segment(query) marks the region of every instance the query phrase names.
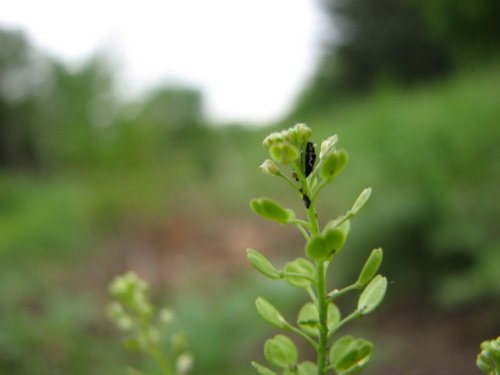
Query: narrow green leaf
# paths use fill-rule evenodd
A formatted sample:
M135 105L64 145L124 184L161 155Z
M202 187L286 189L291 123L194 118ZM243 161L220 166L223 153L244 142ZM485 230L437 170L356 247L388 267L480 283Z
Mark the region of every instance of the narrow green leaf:
M303 275L312 279L316 278L315 277L315 270L313 264L305 258L296 258L295 260L286 264L284 268L284 272ZM285 276L285 278L290 284L294 286L306 288L311 285L311 281L304 278L299 277L295 276Z
M263 274L269 278L274 279L278 279L282 278L271 262L262 254L256 250L248 248L247 251L247 258L251 263L254 267L256 269Z
M387 286L387 279L380 275L376 275L371 281L365 288L361 294L358 300L358 311L363 315L369 314L371 312L381 303L385 295L386 290Z
M251 362L252 365L257 371L260 375L277 375L275 372L260 364L254 361Z
M305 251L307 255L311 258L315 260L320 260L327 259L330 253L328 245L324 238L321 236L315 236L308 241L306 245Z
M371 196L372 189L369 187L363 190L356 200L352 207L350 211L353 216L357 214L363 207Z
M275 365L281 368L285 369L296 364L298 356L298 352L296 347L292 340L286 336L282 335L276 335L275 337L266 341L264 347L264 354L266 358L270 363Z
M357 283L359 286L363 286L369 282L377 272L382 262L383 256L383 250L380 248L378 248L373 250L364 265L362 269L358 278Z
M253 211L262 217L268 220L273 221L284 224L288 222L290 218L289 212L278 203L268 198L258 198L250 200L250 205Z
M256 298L256 307L258 311L262 318L272 325L282 329L286 325L286 321L276 308L269 302L261 297Z

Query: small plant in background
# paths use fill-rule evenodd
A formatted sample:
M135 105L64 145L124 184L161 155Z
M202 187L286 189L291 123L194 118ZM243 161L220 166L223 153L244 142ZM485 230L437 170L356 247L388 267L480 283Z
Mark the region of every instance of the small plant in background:
M481 351L477 357L476 365L486 374L489 375L500 375L500 337L496 337L498 338L488 341L484 341L481 345Z
M113 300L108 309L108 315L116 324L127 335L123 342L124 346L128 349L142 352L150 356L157 365L162 375L184 375L189 372L193 364L193 358L187 350L186 340L183 335L170 332L171 327L175 319L174 313L170 310L164 308L157 311L149 300L147 283L141 279L133 272L129 272L123 275L118 276L110 283L109 290ZM130 367L128 375L144 375L146 374Z
M263 173L283 179L297 194L305 206L307 219L301 219L291 210L268 198L253 199L250 204L253 211L265 219L295 226L305 238L305 255L289 262L279 271L263 254L253 249L247 249L247 256L252 265L266 277L276 280L284 279L293 286L305 289L311 300L305 303L298 313L295 325L291 323L268 301L261 297L257 298L256 305L259 314L273 326L295 334L305 340L317 353L317 362L300 361L296 345L289 337L279 334L264 343L264 357L285 375L325 375L334 371L340 375L357 374L366 367L372 354L373 344L362 338L343 336L330 345L332 338L339 329L351 321L371 313L383 300L387 285L386 278L377 274L383 255L382 249L373 249L354 284L342 288L327 291L327 270L341 250L349 234L350 222L359 212L370 197L371 188L363 190L348 213L327 222L322 228L317 217L316 204L319 194L325 186L333 181L344 168L347 162L347 152L337 148L337 136L332 136L321 143L317 164L316 146L310 141L313 132L305 125L299 124L287 130L271 134L264 139L263 145L269 152L271 159L267 159L260 168ZM336 299L354 290L361 290L356 309L344 316L335 304ZM260 375L277 375L274 371L256 362L251 363ZM280 169L280 163L285 169Z

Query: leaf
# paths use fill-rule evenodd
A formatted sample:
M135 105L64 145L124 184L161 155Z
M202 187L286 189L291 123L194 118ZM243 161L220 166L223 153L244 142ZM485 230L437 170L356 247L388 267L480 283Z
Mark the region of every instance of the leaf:
M307 255L311 258L315 260L322 260L326 259L330 253L328 246L325 240L322 236L315 236L308 241L306 245L305 251Z
M351 336L344 336L335 342L329 353L329 359L338 375L347 375L356 374L363 370L369 362L373 348L373 344L365 339L359 338L355 338Z
M262 217L268 220L273 221L284 224L288 222L290 218L289 212L278 203L268 198L258 198L250 200L250 205L253 211Z
M258 311L262 318L272 325L282 329L286 325L286 321L276 308L269 302L261 297L256 298L256 307Z
M385 295L386 290L387 286L387 279L380 275L376 275L371 281L365 288L358 299L358 303L357 307L359 312L363 315L369 314L371 312L381 303Z
M273 265L264 255L260 253L256 250L248 248L247 251L247 258L251 263L257 270L269 278L274 279L280 279L281 277L280 275Z
M308 277L314 280L315 276L315 271L314 266L311 262L304 258L296 258L295 260L286 264L283 270L288 273L300 274ZM306 288L311 285L311 281L301 277L293 276L285 276L285 278L290 284L294 286Z
M254 361L251 362L252 365L257 371L260 375L277 375L275 372L260 364Z
M372 189L369 187L363 190L358 197L352 207L350 211L351 215L353 216L357 214L363 207L371 196Z
M297 348L291 339L286 336L282 335L276 335L275 337L266 341L264 345L264 354L267 360L271 363L281 368L285 369L296 364L298 356Z
M357 283L359 286L363 286L369 282L377 272L382 262L383 256L383 250L380 248L378 248L373 250L364 265L362 269L358 278Z
M319 316L317 308L315 304L310 301L303 306L299 312L297 323L303 331L311 335L315 336L319 336ZM340 321L341 315L339 310L337 306L333 303L329 303L328 307L327 324L329 330L336 325Z

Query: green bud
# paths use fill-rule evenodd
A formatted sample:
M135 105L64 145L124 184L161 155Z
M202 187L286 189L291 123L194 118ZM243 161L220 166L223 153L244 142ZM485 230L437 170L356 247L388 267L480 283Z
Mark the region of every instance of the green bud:
M264 347L264 354L266 358L270 363L275 365L283 369L286 369L296 364L298 357L298 352L296 347L292 340L286 336L278 334L274 338L266 340Z
M188 353L183 353L177 358L176 363L176 374L179 375L185 375L193 368L194 360L192 355Z
M327 181L331 181L335 177L342 171L346 164L348 159L347 154L344 150L336 150L329 153L324 157L323 162L320 169L319 174L321 178Z
M383 256L383 250L380 248L378 248L373 250L364 265L362 269L358 278L357 283L359 286L363 286L369 282L377 272L382 262Z
M288 273L300 274L308 277L314 279L315 277L315 270L313 264L305 258L298 258L293 261L286 264L283 270ZM304 278L299 277L295 276L285 276L286 280L292 285L294 286L306 288L311 285L311 281Z
M329 354L329 358L336 372L341 375L356 374L362 371L367 365L370 359L373 349L373 344L365 339L359 338L355 338L351 336L344 336L335 342L331 348Z
M312 132L310 128L306 125L302 123L298 123L293 127L283 132L283 136L286 140L294 145L299 148L311 138Z
M362 315L366 315L373 311L382 301L385 295L386 290L387 286L387 279L380 275L376 275L365 288L361 294L358 300L357 311Z
M281 173L278 167L275 163L275 162L269 159L266 159L260 166L259 168L264 174L272 176L279 176L282 174Z
M274 279L278 279L282 278L271 262L263 255L257 251L249 248L247 251L247 258L256 269L263 274L269 278Z
M283 208L280 204L268 198L260 198L258 199L253 199L250 201L250 205L253 211L264 218L268 220L275 221L283 224L287 223L290 218L289 212Z
M300 152L298 148L288 142L282 142L271 146L269 151L271 158L277 162L285 164L290 164L294 162L300 158Z
M270 149L270 147L276 144L280 143L284 141L283 136L281 132L273 132L266 137L263 142L263 146L267 149Z
M162 324L168 325L172 324L175 320L175 314L173 310L165 308L162 308L159 312L159 319Z
M321 143L319 158L322 160L336 144L338 140L338 136L336 135L332 135L334 136L331 136Z
M287 323L286 321L276 308L269 302L262 297L258 297L255 302L257 310L263 319L269 323L279 328L283 328Z

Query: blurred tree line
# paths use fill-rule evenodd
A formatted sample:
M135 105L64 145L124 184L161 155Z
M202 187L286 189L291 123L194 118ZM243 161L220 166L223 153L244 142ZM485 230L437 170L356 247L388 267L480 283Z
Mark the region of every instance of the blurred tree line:
M32 47L20 32L0 30L0 123L0 170L27 170L41 176L71 170L75 172L111 163L116 167L125 166L129 161L142 159L140 155L160 151L153 143L166 142L162 147L168 151L158 157L175 155L175 150L183 151L187 144L200 143L195 147L189 147L203 170L209 170L202 156L209 144L202 109L202 98L197 90L185 87L160 87L152 91L142 100L132 103L125 103L115 91L115 78L110 64L104 56L96 55L77 68L70 68L55 59L43 55Z
M378 85L389 83L406 86L443 77L465 65L484 61L498 55L500 50L500 2L491 0L320 0L330 29L324 37L323 55L313 78L299 99L294 113L317 109L327 105L331 105L346 97L369 92Z

